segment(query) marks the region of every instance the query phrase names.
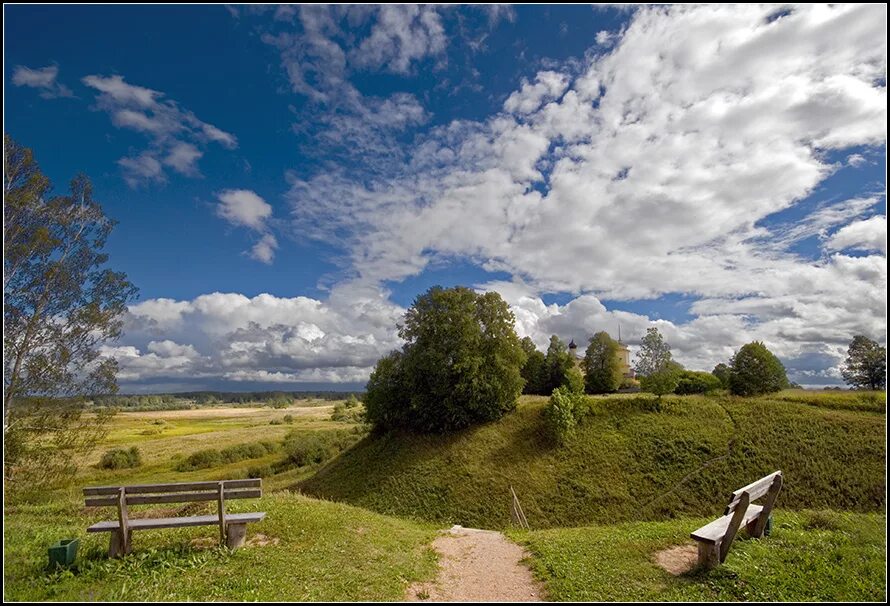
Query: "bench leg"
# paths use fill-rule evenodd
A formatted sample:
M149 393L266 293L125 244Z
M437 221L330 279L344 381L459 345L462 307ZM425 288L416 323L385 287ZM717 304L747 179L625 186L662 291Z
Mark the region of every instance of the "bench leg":
M112 530L110 533L109 549L108 554L111 558L121 557L129 553L130 551L129 547L131 542L132 532L129 530L126 544L123 539L123 533L119 530Z
M700 541L698 544L698 565L703 568L710 569L719 565L720 561L720 543L712 544Z
M246 531L246 524L236 524L230 523L226 525L226 545L228 548L233 550L241 546L245 543Z

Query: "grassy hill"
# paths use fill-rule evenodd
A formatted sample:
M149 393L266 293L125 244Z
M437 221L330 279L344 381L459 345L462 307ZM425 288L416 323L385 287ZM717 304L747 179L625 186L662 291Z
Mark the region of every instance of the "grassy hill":
M791 391L764 397L694 396L662 398L661 412L654 412L652 396L591 397L592 413L583 420L576 437L565 447L554 446L545 434L542 416L546 398L523 397L516 411L497 422L448 436L421 436L398 432L368 437L298 486L305 494L346 502L380 512L440 523L501 529L510 525L510 485L515 488L532 529L690 516L713 516L721 510L730 491L779 468L785 473L785 485L777 504L785 509L826 508L865 512L882 510L885 498L885 394Z

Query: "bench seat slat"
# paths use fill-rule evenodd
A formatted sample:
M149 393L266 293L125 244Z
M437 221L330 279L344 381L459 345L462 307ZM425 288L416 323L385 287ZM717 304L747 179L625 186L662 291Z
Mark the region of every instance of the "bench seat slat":
M126 505L134 505L215 501L218 497L218 491L213 491L182 493L172 493L152 495L126 495ZM243 489L239 490L225 490L225 500L235 499L260 498L263 492L259 489ZM116 505L119 497L110 497L100 496L98 497L86 497L85 506L99 507Z
M131 519L128 524L130 530L139 530L196 526L209 525L219 525L219 517L215 514L213 515L196 516L177 518L159 518ZM265 512L226 514L225 518L227 524L235 524L257 522L265 517ZM89 527L86 531L93 533L114 531L119 529L119 524L117 520L99 522Z
M203 481L201 482L157 484L149 484L125 486L127 494L143 494L184 492L204 490L217 490L218 481ZM254 479L224 480L225 488L230 489L261 488L261 478ZM83 496L102 495L117 495L121 486L97 486L83 488Z
M714 544L722 539L726 533L733 516L734 515L730 514L715 520L691 533L691 537L697 541ZM762 506L756 505L751 505L747 508L741 525L746 525L759 516L762 510Z

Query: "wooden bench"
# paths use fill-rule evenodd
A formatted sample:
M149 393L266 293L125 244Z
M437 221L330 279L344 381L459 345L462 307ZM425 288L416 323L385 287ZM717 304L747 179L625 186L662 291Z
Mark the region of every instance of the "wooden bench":
M698 564L706 568L712 568L724 562L740 527L744 525L749 536L758 538L762 536L783 482L782 471L776 471L732 493L729 503L722 517L693 532L690 536L698 542ZM751 505L752 502L765 496L766 498L762 505Z
M225 514L225 501L234 499L257 498L262 496L261 479L243 479L238 480L123 486L88 487L83 489L85 505L93 507L112 506L117 508L118 520L98 522L87 529L89 533L110 532L109 556L116 557L130 553L132 531L207 525L219 525L220 544L224 543L232 550L244 544L247 523L261 521L265 516L265 512ZM128 506L150 504L203 502L203 501L217 501L217 514L185 517L129 519Z

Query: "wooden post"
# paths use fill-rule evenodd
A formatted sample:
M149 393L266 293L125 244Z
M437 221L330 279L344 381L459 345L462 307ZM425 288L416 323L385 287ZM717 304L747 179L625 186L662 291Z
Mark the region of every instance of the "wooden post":
M116 557L128 554L130 550L131 533L129 528L125 486L119 489L117 508L118 508L119 526L118 531L112 531L109 548L109 557Z
M233 550L244 545L246 534L246 524L241 524L231 523L226 525L226 545L228 548Z
M775 476L768 491L760 514L753 525L749 525L748 531L751 537L758 538L762 537L768 520L770 516L778 495L783 483L782 474Z
M224 481L220 481L218 484L218 511L219 521L220 541L220 545L226 544L226 533L225 510L224 487Z
M720 542L715 543L713 544L702 541L698 541L698 565L704 568L709 569L714 568L720 564Z
M735 509L734 514L727 529L726 533L720 543L720 563L724 562L728 554L728 552L743 520L750 502L750 498L748 492L743 492L739 499Z

